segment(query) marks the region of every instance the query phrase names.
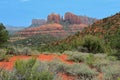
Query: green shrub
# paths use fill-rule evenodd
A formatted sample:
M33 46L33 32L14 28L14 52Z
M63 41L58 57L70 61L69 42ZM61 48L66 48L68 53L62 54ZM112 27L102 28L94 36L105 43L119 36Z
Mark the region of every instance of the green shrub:
M77 62L85 62L86 58L88 54L86 53L87 54L83 53L74 53L70 55L69 54L68 60L71 60Z
M21 50L20 48L13 46L9 46L7 49L7 54L18 55L20 54Z
M22 51L22 54L27 55L32 55L32 52L30 48L28 47L24 47Z
M93 54L89 54L86 58L85 62L92 67L94 64L96 59L95 58Z
M87 80L90 80L96 77L98 73L94 70L90 68L90 67L85 64L74 64L70 66L68 66L70 65L66 66L65 71L67 74L73 75L79 77L77 78L81 80L83 77L85 80L89 79Z
M110 66L102 67L102 71L104 80L117 80L120 76L120 65L108 65Z
M28 55L26 56L31 55L33 54L33 50L32 52L31 48L27 47L23 47L15 46L17 47L14 46L10 46L12 47L8 47L7 52L7 54L18 55Z
M9 61L10 56L6 54L8 52L4 49L0 49L0 61L4 61L2 60L6 61Z
M36 62L36 59L34 58L31 59L27 61L24 61L20 60L16 61L15 66L15 74L14 79L21 80L53 80L53 76L52 73L50 73L49 69L48 71L48 66L44 64L43 64L40 62Z
M100 38L90 35L88 35L83 38L83 42L82 46L86 48L87 48L90 53L103 53L104 51L104 46L103 48L104 44L103 46L103 40L100 39Z
M34 58L24 61L20 60L18 60L15 62L14 69L10 71L4 70L5 69L0 69L0 80L53 80L54 78L53 74L48 70L48 68L47 64L45 64L41 62L36 61L36 59Z
M116 61L118 59L114 56L108 56L105 58L111 61Z
M66 65L67 64L62 63L60 60L56 60L56 59L48 63L49 69L51 72L56 73L60 72L64 72L65 69L64 69Z
M101 68L109 65L110 63L108 60L104 59L99 59L98 61L97 59L93 65L97 70L99 72L101 72Z
M117 79L120 80L120 78Z
M10 78L12 74L10 71L5 70L1 68L0 71L0 80L10 80Z
M26 80L30 77L32 69L36 62L36 59L33 59L33 58L27 61L19 60L18 59L15 63L15 67L14 65L16 77L15 75L16 80L17 79L21 79L19 80L23 79L21 80L25 79Z

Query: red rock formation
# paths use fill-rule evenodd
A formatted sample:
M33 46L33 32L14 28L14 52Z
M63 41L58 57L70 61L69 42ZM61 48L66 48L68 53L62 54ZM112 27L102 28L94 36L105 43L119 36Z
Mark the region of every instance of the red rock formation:
M53 14L48 15L47 21L50 22L59 23L60 21L60 15L58 14L51 13Z
M24 36L27 37L32 36L36 34L49 34L54 36L58 36L67 37L67 36L75 33L79 31L81 31L90 24L94 22L96 20L93 18L91 18L83 16L78 16L72 13L68 12L67 12L63 18L60 17L60 15L52 13L53 14L48 15L47 22L49 23L39 26L36 25L36 27L30 27L16 33L16 35L20 35L24 37ZM33 21L32 19L32 24L39 24L40 20L34 19ZM60 25L60 21L63 21L64 24L64 22L68 22L71 24L69 25L66 26L66 23L65 25L61 23Z
M34 27L28 28L16 33L18 35L24 36L28 37L36 34L49 34L55 36L59 36L57 35L62 36L63 36L63 37L67 35L67 32L64 30L62 25L55 23L53 24L48 24L36 27Z
M86 16L78 16L72 13L68 12L67 12L64 17L64 20L70 23L71 24L87 24L87 25L91 24L96 21L97 21L97 19L88 17Z
M81 24L81 22L80 17L76 15L69 12L67 12L64 17L65 21L69 22L71 24Z
M32 25L31 23L30 27L34 27L46 24L46 20L42 19L32 19Z

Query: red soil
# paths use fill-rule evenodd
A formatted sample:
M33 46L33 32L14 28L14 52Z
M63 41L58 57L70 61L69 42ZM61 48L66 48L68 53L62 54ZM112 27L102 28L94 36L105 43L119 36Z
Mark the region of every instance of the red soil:
M51 61L57 59L58 59L67 64L71 64L75 62L71 61L68 61L67 59L67 55L63 54L62 55L52 54L41 54L37 56L34 56L32 57L36 57L38 60L43 61ZM12 70L14 65L15 61L19 59L24 60L31 58L32 56L14 56L10 58L8 62L4 61L0 62L0 67L4 69L11 70ZM71 76L64 73L59 73L59 75L62 79L63 80L75 80L75 76ZM101 73L98 77L100 80L102 80L102 75Z
M71 76L64 73L59 73L59 75L62 79L63 80L75 80L75 76Z
M67 55L63 54L62 55L52 54L48 55L50 54L44 55L46 54L41 54L35 57L37 58L37 59L41 61L51 61L55 59L57 59L62 60L60 61L70 64L74 63L72 61L68 61L67 59ZM14 56L10 58L8 62L5 61L1 62L0 63L0 67L5 69L10 70L12 69L14 64L17 59L21 59L21 60L25 59L23 60L31 58L33 56Z
M55 59L58 59L65 63L70 64L74 63L72 61L68 61L67 59L67 55L63 54L62 55L52 54L48 55L50 54L47 55L43 54L39 54L41 55L36 56L37 59L41 61L51 61ZM21 60L25 60L30 58L33 56L14 56L10 58L8 62L5 61L1 62L0 63L0 67L4 69L11 70L12 70L14 64L16 60L21 59ZM65 74L60 73L59 75L62 77L62 80L74 80L74 78Z

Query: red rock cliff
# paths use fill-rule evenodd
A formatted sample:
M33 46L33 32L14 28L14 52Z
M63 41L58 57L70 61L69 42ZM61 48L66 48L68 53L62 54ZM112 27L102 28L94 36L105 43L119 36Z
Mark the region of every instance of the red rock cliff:
M67 21L71 24L81 24L81 22L80 17L76 15L69 12L67 12L64 17L65 21Z
M53 14L48 15L47 20L49 22L59 23L60 21L60 15L58 14L51 13Z

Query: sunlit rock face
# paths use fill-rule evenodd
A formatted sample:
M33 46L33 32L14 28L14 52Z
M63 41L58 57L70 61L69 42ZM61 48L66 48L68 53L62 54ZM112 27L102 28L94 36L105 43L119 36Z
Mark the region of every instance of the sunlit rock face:
M47 20L47 22L51 22L58 23L60 22L60 15L59 14L51 13L53 14L48 15Z

